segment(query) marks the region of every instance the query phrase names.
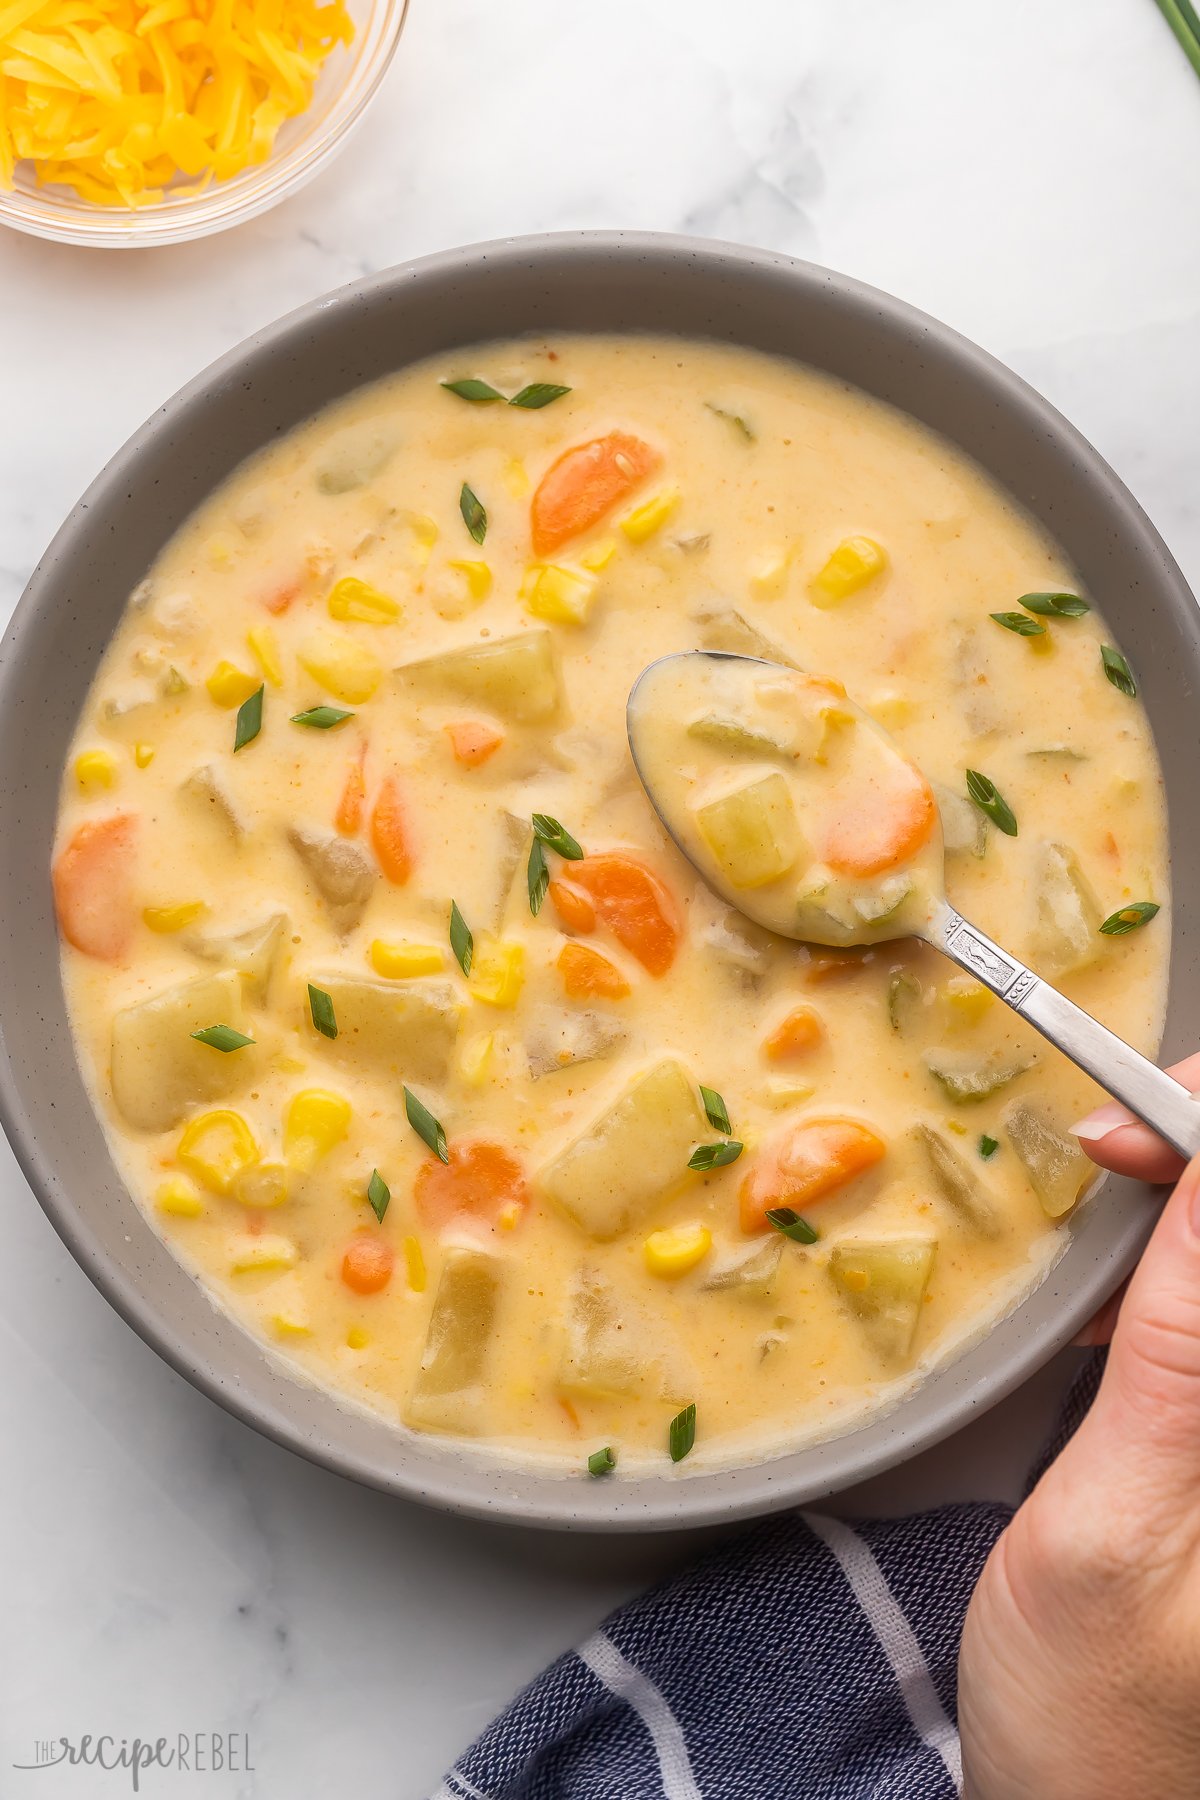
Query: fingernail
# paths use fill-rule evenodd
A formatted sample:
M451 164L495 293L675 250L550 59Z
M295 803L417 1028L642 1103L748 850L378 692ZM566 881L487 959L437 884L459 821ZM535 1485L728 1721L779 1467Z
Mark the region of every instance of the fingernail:
M1116 1101L1109 1101L1094 1111L1083 1120L1069 1128L1071 1134L1084 1143L1097 1143L1118 1127L1137 1123L1135 1116L1125 1107Z

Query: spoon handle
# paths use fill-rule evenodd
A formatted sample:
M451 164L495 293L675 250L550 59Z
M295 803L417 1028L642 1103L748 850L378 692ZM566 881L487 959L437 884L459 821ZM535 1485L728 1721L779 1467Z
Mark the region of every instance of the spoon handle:
M1188 1160L1200 1152L1200 1100L1089 1014L1073 1003L943 902L929 923L926 940L995 993Z

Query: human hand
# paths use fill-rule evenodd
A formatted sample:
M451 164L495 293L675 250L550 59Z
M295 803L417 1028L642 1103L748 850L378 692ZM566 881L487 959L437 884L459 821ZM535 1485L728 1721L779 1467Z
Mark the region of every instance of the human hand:
M959 1708L967 1800L1193 1800L1200 1795L1200 1156L1188 1165L1114 1103L1099 1109L1076 1135L1101 1166L1156 1182L1178 1181L1128 1289L1094 1321L1088 1342L1113 1341L1100 1392L1087 1418L1016 1515L991 1554L968 1611L960 1657ZM1200 1055L1171 1070L1186 1087L1200 1089Z

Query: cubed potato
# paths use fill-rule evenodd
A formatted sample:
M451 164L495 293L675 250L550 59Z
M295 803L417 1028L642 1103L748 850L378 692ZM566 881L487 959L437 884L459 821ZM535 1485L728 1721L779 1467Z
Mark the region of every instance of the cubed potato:
M1073 850L1059 842L1048 841L1038 844L1031 883L1035 917L1029 959L1040 974L1052 980L1080 971L1096 960L1103 941L1099 933L1102 911Z
M221 1023L251 1037L241 977L233 968L219 973L205 974L116 1013L113 1018L111 1076L114 1101L123 1118L137 1129L154 1132L167 1131L196 1107L227 1098L248 1084L259 1065L254 1046L226 1053L194 1040L190 1033Z
M288 833L288 839L326 905L333 926L344 935L360 922L371 896L377 876L375 864L360 844L334 834L295 826Z
M463 1011L451 983L434 978L415 978L402 983L336 973L311 975L312 984L328 993L333 1003L338 1037L317 1039L320 1054L368 1073L387 1076L397 1081L440 1082L446 1075Z
M636 1223L650 1205L684 1178L689 1154L707 1130L696 1087L686 1070L677 1061L665 1060L633 1079L589 1127L570 1141L540 1172L536 1183L544 1196L559 1207L585 1234L600 1240L613 1238Z
M448 1250L436 1292L420 1364L405 1410L406 1422L417 1429L453 1433L473 1433L483 1424L486 1369L500 1289L500 1260L478 1249L454 1247Z
M777 1277L784 1248L784 1239L781 1234L775 1233L769 1237L719 1256L702 1284L702 1291L736 1290L749 1296L764 1298L771 1293Z
M393 454L397 445L397 434L392 426L379 421L364 420L343 427L325 440L314 470L315 483L320 494L335 496L361 488L381 472Z
M988 823L985 815L965 796L937 782L931 783L941 822L944 849L948 856L968 853L981 858L987 850Z
M190 934L184 941L188 950L203 961L220 964L237 971L244 979L247 995L259 1005L266 999L288 925L287 914L276 913L240 932L224 933Z
M788 652L756 627L735 608L719 600L714 599L702 603L693 610L692 616L697 625L700 644L703 648L759 658L793 668L799 666Z
M236 846L245 836L246 826L225 780L215 766L210 764L199 767L181 783L179 792L196 813L210 821L220 835Z
M535 1080L587 1062L611 1056L627 1039L627 1030L619 1021L602 1014L546 1005L538 1008L530 1019L525 1036L525 1046L531 1078Z
M733 885L743 890L768 885L793 869L801 857L804 846L788 781L781 773L768 774L696 809L696 822L705 841Z
M557 1384L566 1393L590 1400L614 1400L641 1395L666 1398L680 1395L685 1384L680 1378L677 1356L666 1348L658 1326L632 1299L619 1293L607 1276L587 1266L579 1268L568 1294L562 1355Z
M1052 1218L1058 1218L1070 1211L1097 1175L1096 1167L1081 1149L1076 1139L1068 1135L1056 1120L1042 1109L1023 1101L1014 1101L1003 1113L1004 1128L1025 1169L1043 1210Z
M770 970L780 943L777 937L738 913L729 911L705 928L702 934L702 942L711 950L714 960L722 964L746 987L752 989L758 986Z
M944 1135L924 1122L913 1126L913 1136L923 1152L939 1191L969 1228L986 1237L994 1236L1002 1229L1002 1219L996 1203L977 1173L952 1145Z
M933 1238L912 1237L874 1240L849 1240L834 1245L830 1253L828 1268L832 1282L848 1308L862 1324L874 1348L884 1360L895 1361L909 1356L917 1331L921 1310L936 1256L937 1242Z
M546 628L539 628L441 653L404 665L397 673L421 686L450 693L475 702L516 723L538 723L552 718L560 710L562 695L559 673L551 634Z

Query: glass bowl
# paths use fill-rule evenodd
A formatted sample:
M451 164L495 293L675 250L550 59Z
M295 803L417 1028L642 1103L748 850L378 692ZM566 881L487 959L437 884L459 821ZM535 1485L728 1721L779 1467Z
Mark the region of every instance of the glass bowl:
M26 167L18 166L14 191L0 191L0 224L58 242L106 248L139 248L188 241L242 223L287 198L325 167L346 141L379 88L403 30L409 0L345 0L357 34L349 47L335 49L318 76L311 105L303 114L284 122L269 160L198 192L166 193L161 201L136 208L104 207L80 199L68 189L38 185Z

